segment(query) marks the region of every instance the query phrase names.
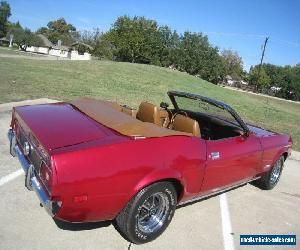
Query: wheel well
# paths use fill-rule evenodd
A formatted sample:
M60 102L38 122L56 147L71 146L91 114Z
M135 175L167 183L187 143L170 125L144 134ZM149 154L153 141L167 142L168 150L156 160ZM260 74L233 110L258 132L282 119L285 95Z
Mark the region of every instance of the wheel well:
M177 195L177 200L180 201L182 197L184 188L182 184L179 180L175 179L164 179L159 181L166 181L171 183L175 188Z
M283 152L284 160L285 162L286 158L287 160L288 154L286 151L284 154Z

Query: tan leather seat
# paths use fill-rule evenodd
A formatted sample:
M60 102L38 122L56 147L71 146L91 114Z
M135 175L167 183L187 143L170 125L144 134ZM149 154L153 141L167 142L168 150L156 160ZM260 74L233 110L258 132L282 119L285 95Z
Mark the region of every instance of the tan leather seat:
M161 126L167 128L170 123L169 113L164 109L160 109L159 112Z
M160 117L160 112L158 107L150 103L146 102L142 102L139 107L138 111L136 115L136 118L141 121L146 122L153 123L159 126L162 126L162 123Z
M178 131L184 132L191 133L195 136L201 136L200 130L199 123L195 120L186 116L179 114L178 114L173 118L172 125L172 129Z

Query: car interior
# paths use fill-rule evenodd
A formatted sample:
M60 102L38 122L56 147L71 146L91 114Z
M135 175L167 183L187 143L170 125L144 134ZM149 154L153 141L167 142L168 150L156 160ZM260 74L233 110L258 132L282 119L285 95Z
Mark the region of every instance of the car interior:
M243 134L243 130L236 124L230 122L218 117L209 115L204 113L197 112L193 112L186 110L182 110L168 109L168 105L162 102L160 107L153 104L146 102L142 102L139 107L137 111L125 105L123 106L119 106L119 111L136 118L141 121L146 122L152 123L158 126L182 132L190 133L197 137L207 140L216 140L238 136Z

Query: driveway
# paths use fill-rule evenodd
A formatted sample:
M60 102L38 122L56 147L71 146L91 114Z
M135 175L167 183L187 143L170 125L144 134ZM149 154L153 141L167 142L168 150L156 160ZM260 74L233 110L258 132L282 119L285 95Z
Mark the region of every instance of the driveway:
M288 159L281 180L276 188L270 191L262 191L249 184L221 195L217 196L177 209L173 221L162 236L153 242L143 245L133 245L128 242L120 235L111 222L105 222L82 224L73 224L56 222L48 216L44 209L40 207L35 193L27 191L24 186L24 175L16 158L12 158L9 154L6 133L10 123L10 111L12 106L22 104L52 102L49 98L19 103L0 104L0 225L0 249L22 249L26 250L41 249L190 249L294 249L290 247L274 247L270 246L248 247L239 245L239 234L293 234L300 235L300 160ZM297 246L299 250L299 238Z

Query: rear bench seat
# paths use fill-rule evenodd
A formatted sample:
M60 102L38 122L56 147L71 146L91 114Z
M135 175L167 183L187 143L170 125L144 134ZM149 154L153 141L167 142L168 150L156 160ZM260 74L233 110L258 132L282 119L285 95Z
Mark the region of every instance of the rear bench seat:
M140 121L152 123L157 125L161 127L165 127L167 126L169 122L167 121L169 120L168 113L167 111L163 110L156 106L150 103L146 102L142 102L139 107L137 114L136 113L136 118L140 120Z

